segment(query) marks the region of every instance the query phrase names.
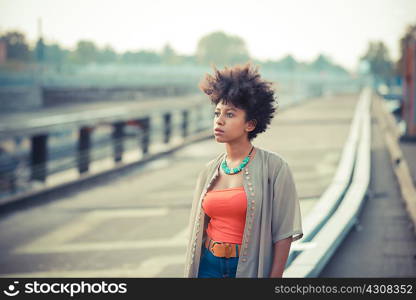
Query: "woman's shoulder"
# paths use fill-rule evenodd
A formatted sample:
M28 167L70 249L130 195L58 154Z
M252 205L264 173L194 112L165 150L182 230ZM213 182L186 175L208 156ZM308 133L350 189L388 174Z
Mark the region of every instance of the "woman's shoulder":
M268 149L258 147L258 149L261 153L261 155L266 162L273 168L271 169L280 169L283 165L287 164L287 159L281 154L275 151Z
M224 155L224 153L219 153L216 157L212 159L205 164L206 169L208 169L216 165L217 162L221 160Z
M204 166L200 172L200 176L203 175L207 175L210 170L211 172L222 158L224 155L224 153L220 153L215 157L207 162Z

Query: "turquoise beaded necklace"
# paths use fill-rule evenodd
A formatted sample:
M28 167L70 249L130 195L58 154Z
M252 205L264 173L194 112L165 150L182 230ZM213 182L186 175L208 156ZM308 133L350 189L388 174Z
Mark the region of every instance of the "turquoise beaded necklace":
M251 157L251 154L254 148L254 146L253 146L250 151L248 155L248 156L245 157L240 165L236 168L234 168L230 169L228 166L226 160L226 156L224 159L221 165L221 166L223 170L226 174L235 174L241 171L248 163Z

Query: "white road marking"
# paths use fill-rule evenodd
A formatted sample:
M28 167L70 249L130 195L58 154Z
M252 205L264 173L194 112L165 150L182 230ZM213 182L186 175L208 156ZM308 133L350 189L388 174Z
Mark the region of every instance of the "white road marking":
M68 243L68 241L92 229L101 222L112 218L160 216L167 216L170 211L166 208L158 208L154 209L98 210L90 212L51 232L28 244L22 246L15 249L13 253L22 254L34 254L80 252L81 251L108 251L122 249L167 248L175 247L180 248L186 246L186 239L188 235L188 226L169 238L121 242ZM169 255L153 256L139 263L137 267L130 265L125 268L94 270L70 270L66 271L58 270L53 270L38 272L12 273L0 275L0 277L155 277L167 267L173 265L183 265L185 261L185 252L181 255ZM181 278L181 273L177 275Z
M68 241L77 237L89 231L97 226L102 222L110 219L119 218L123 218L157 216L167 216L169 212L168 208L157 208L155 209L142 209L134 210L130 209L122 210L97 210L86 214L33 241L17 248L13 252L17 254L44 253L57 253L74 252L99 250L100 251L108 251L118 249L135 249L157 247L179 247L184 245L186 241L174 237L170 238L135 241L114 241L104 242L82 243L68 243ZM179 232L178 237L185 233Z
M173 265L183 265L185 261L185 254L183 255L153 256L152 258L142 261L137 268L130 267L125 269L121 268L115 269L89 270L71 270L65 271L57 270L53 270L41 272L33 272L17 273L1 274L0 277L66 277L86 277L84 278L93 277L140 277L151 278L155 277L162 272L164 268ZM181 273L176 277L182 277Z

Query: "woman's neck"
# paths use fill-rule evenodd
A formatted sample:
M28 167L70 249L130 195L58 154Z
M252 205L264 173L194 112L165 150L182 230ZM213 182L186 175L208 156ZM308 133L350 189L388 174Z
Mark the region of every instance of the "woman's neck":
M233 144L226 144L227 161L233 163L241 162L249 153L253 146L250 142L246 141L246 142L237 143ZM250 154L253 155L254 150L253 148L253 152Z

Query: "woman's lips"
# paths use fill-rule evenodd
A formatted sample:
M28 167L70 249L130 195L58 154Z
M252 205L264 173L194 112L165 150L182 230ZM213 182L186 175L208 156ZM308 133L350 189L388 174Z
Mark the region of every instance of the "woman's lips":
M216 129L214 132L215 135L222 135L224 132L220 130Z

